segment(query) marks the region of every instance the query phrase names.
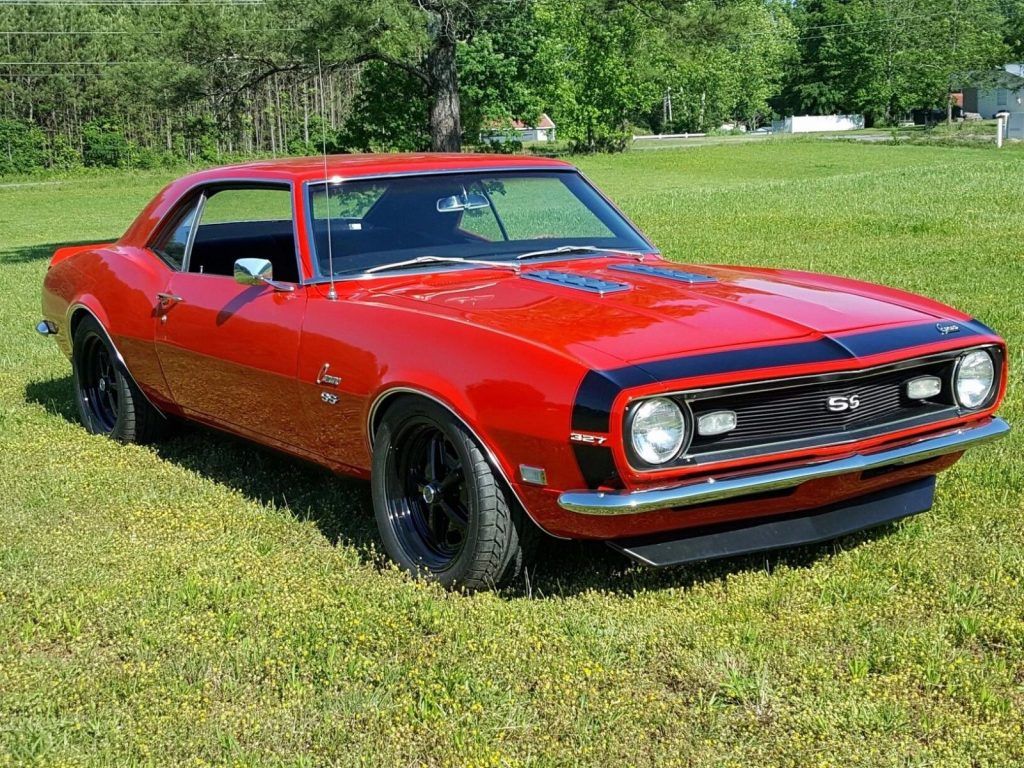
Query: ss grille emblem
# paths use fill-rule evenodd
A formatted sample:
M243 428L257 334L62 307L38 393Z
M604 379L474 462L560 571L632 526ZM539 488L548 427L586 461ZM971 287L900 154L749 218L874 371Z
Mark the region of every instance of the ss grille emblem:
M826 402L826 406L829 411L838 413L855 410L860 406L860 400L858 395L853 394L848 396L833 396L828 398Z

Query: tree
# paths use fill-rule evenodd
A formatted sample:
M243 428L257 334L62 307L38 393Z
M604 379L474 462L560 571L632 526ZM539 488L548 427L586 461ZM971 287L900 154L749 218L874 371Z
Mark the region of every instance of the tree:
M869 121L892 123L913 108L950 107L952 94L972 72L993 67L1005 53L1002 37L1005 23L996 0L806 0L795 4L791 15L801 33L801 62L784 91L783 106L788 109L824 113L843 111L863 112Z
M548 33L539 54L552 70L545 97L559 125L560 134L582 151L622 149L629 136L627 121L629 114L656 97L657 87L646 75L644 43L649 26L644 16L632 3L615 0L539 0L537 10L539 22Z

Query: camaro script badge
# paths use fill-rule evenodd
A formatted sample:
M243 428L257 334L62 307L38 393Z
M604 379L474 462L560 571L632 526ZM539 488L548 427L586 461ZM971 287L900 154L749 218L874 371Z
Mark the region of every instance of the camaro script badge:
M829 411L834 412L842 412L854 410L858 408L860 404L859 396L855 394L847 396L833 396L828 398L826 405Z
M959 325L955 323L946 321L936 323L936 327L940 334L945 335L959 332L961 329Z

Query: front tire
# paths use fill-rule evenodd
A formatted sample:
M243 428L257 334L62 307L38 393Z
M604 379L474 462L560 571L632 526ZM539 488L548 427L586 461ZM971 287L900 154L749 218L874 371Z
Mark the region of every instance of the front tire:
M525 564L524 544L533 534L530 523L465 427L447 409L422 398L405 398L395 403L385 414L375 436L372 479L372 493L376 520L386 553L405 571L453 587L471 590L500 586L514 579Z
M105 435L124 443L143 443L152 441L162 434L165 426L165 419L148 401L125 370L102 327L93 317L88 316L79 323L73 334L72 358L73 382L80 420L90 433Z

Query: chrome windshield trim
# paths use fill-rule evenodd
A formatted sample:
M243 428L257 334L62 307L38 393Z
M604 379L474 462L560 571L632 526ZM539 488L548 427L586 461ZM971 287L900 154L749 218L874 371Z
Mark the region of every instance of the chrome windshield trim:
M313 273L310 277L302 280L303 286L372 278L379 275L361 272L350 275L335 275L333 279L328 275L318 275L316 267L316 257L313 239L313 218L310 214L309 191L314 186L338 185L351 182L424 176L440 176L497 173L501 172L516 173L529 172L575 174L622 219L638 238L648 246L649 255L661 257L661 252L642 231L609 197L575 166L568 164L562 166L533 165L491 166L467 169L450 169L345 175L334 174L327 178L307 179L300 184L310 266ZM560 256L555 259L564 259L570 256Z
M1006 436L1011 427L1001 418L993 418L982 425L970 427L961 427L898 446L871 453L857 453L847 457L813 464L766 472L722 478L710 477L694 483L640 491L566 491L559 496L558 505L569 512L587 515L628 515L697 505L766 492L795 487L807 481L919 462L958 452Z

